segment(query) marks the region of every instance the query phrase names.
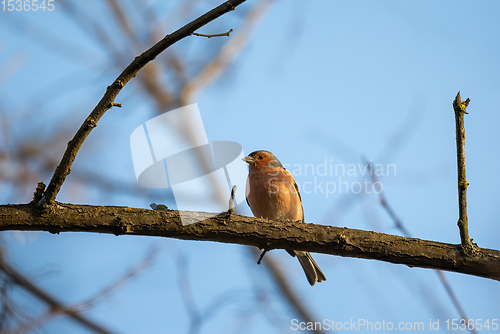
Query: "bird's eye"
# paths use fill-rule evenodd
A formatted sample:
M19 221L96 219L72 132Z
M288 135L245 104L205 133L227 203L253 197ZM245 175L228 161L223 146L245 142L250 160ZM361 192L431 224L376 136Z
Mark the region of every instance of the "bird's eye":
M261 155L257 158L259 159L263 159L263 155Z

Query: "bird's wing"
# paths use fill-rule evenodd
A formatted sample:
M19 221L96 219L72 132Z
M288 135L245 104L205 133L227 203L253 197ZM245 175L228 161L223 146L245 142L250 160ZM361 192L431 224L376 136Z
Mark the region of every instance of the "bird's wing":
M294 189L295 189L299 197L300 202L303 215L302 216L302 222L304 223L305 221L304 216L304 212L301 197L298 186L296 182L290 172L284 168L283 167L285 174L289 176L291 180L293 180Z

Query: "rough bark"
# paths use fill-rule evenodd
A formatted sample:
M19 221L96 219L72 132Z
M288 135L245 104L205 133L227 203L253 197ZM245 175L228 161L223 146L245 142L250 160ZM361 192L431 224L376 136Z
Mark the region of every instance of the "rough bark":
M473 247L472 242L469 236L468 228L467 205L467 191L468 183L466 177L465 150L465 136L464 115L467 114L466 109L471 99L468 99L462 103L460 93L459 91L453 103L453 106L455 115L456 127L457 164L458 190L459 218L457 224L459 228L461 240L461 244L465 247Z
M488 278L500 281L500 251L476 247L468 248L457 245L360 230L294 222L277 222L224 213L215 217L203 212L183 212L183 221L207 219L183 227L178 211L170 210L151 210L123 207L76 205L58 203L42 210L31 204L7 205L0 206L0 230L48 231L52 233L69 232L85 232L106 233L118 235L136 235L166 237L190 240L200 240L239 244L271 249L294 249L333 255L371 259L417 267L446 270Z

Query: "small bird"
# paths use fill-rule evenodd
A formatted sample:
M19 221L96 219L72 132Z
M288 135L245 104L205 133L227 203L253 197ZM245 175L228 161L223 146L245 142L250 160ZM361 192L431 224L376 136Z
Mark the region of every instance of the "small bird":
M266 218L272 220L283 221L287 220L304 222L304 214L301 199L297 185L292 175L285 169L277 158L269 151L260 150L251 153L246 157L242 159L249 164L249 172L246 192L247 196L246 200L254 216L258 218ZM309 252L290 250L286 250L291 255L297 257L302 267L311 286L318 282L325 281L326 278L319 267L314 260Z

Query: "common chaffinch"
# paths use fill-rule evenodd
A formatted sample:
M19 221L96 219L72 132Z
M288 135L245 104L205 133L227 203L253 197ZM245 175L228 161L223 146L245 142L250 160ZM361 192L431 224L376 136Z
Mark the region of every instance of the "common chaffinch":
M242 159L249 164L249 173L247 182L246 199L249 206L254 216L258 218L266 218L272 220L283 221L287 220L304 222L304 214L301 199L297 185L293 177L288 170L285 169L277 158L269 151L260 150L251 153L246 157ZM309 252L290 250L286 250L291 255L297 257L302 267L311 286L318 282L326 280L326 278L319 267L314 260Z

